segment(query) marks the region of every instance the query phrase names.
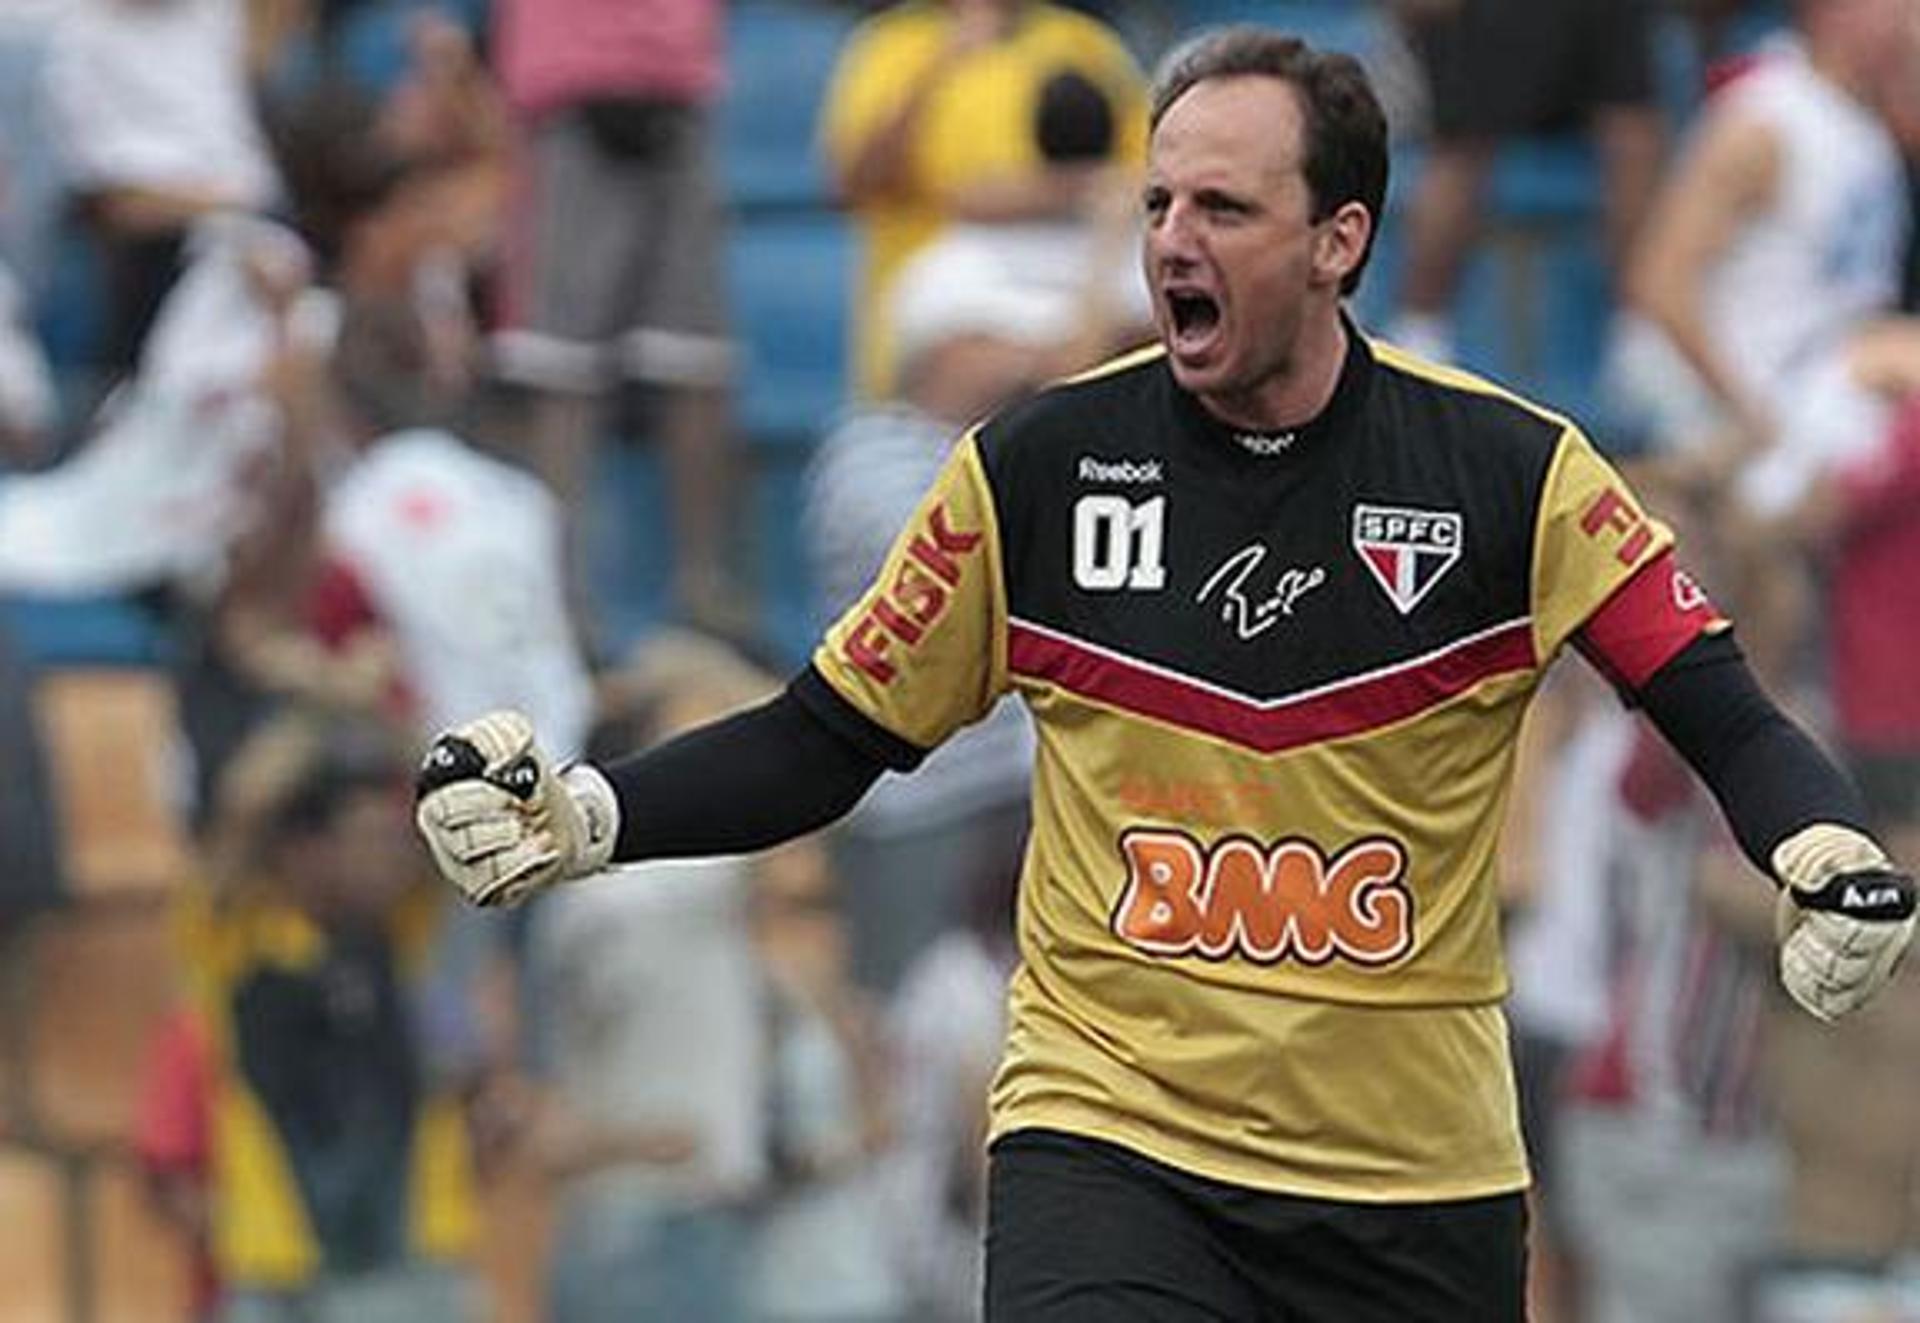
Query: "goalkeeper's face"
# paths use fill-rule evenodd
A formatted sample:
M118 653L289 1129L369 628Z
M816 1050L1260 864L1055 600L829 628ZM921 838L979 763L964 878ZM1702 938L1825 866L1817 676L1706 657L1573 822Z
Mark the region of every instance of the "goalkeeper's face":
M1363 208L1344 207L1321 219L1303 169L1306 129L1299 95L1290 84L1269 76L1238 76L1201 81L1173 102L1153 132L1145 193L1145 275L1153 296L1156 322L1175 378L1224 418L1246 425L1289 425L1299 418L1261 418L1266 398L1290 382L1305 329L1324 330L1336 314L1342 280L1359 264L1368 230Z

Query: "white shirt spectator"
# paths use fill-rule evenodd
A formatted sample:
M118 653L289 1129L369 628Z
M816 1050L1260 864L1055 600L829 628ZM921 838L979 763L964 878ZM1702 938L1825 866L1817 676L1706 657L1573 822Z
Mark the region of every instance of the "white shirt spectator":
M1901 154L1882 118L1818 71L1796 39L1782 39L1723 91L1711 112L1764 125L1778 148L1778 168L1770 203L1744 224L1700 283L1706 330L1742 393L1770 411L1777 435L1768 451L1740 477L1740 494L1748 508L1767 515L1789 508L1824 467L1856 457L1874 444L1887 423L1887 404L1853 381L1843 356L1851 336L1872 319L1893 312L1899 297L1910 211ZM1685 443L1708 436L1721 421L1717 403L1659 331L1635 320L1623 339L1619 369L1630 401L1646 411L1659 435Z
M187 268L168 296L141 353L133 380L105 406L97 430L74 458L49 471L12 478L0 487L0 588L54 594L115 593L171 581L203 581L219 574L233 537L251 515L246 472L280 442L281 418L261 380L279 334L279 313L261 300L248 273L249 264L263 260L305 265L306 249L292 233L265 221L221 215L197 223L188 243ZM329 343L338 317L332 297L314 289L301 297L289 315L288 333L316 346Z
M549 1016L550 1082L570 1110L598 1126L686 1130L696 1139L693 1157L671 1165L620 1167L587 1176L572 1196L704 1202L742 1198L760 1188L766 1178L766 1033L763 988L744 915L751 879L742 859L656 861L556 891L535 910L530 971Z
M906 974L892 1004L890 1026L899 1061L898 1140L887 1163L888 1237L912 1296L916 1318L945 1323L977 1318L984 1271L982 1210L965 1208L955 1194L979 1183L982 1172L955 1170L961 1162L984 1167L985 1086L1002 1055L1005 1038L1005 1002L1013 957L998 957L972 929L954 929L922 953Z
M351 465L325 499L326 539L356 576L397 641L406 675L418 693L425 729L446 728L493 708L514 707L529 713L553 754L566 759L580 754L592 715L592 688L575 630L566 611L563 517L556 499L539 481L441 431L415 428L381 438Z
M203 191L225 205L242 210L263 210L276 195L276 178L249 97L245 57L246 15L242 0L77 0L56 32L46 77L55 131L71 184L78 190L126 186Z

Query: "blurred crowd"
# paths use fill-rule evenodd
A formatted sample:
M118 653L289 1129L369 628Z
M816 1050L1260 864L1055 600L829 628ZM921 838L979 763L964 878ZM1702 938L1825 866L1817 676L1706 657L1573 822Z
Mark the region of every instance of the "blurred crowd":
M193 1296L153 1316L249 1322L511 1319L480 1248L489 1187L511 1178L552 1213L536 1294L547 1319L916 1323L977 1318L985 1094L999 1054L1032 735L1012 705L876 791L833 833L759 858L649 864L569 889L505 920L449 906L410 828L410 766L430 732L493 706L526 709L561 758L632 750L775 692L794 660L769 645L742 545L759 510L727 256L734 216L716 139L727 88L768 71L732 66L722 0L17 0L0 14L0 597L136 602L179 716L172 787L194 864L168 895L179 995L155 1026L128 1145L193 1271ZM813 436L798 502L816 621L853 601L965 425L1028 390L1153 338L1136 255L1147 70L1200 21L1313 15L1360 34L1401 138L1393 284L1359 305L1371 331L1471 369L1454 317L1464 273L1498 221L1493 176L1518 139L1583 137L1610 286L1591 431L1668 522L1769 683L1845 758L1896 856L1920 866L1920 261L1920 0L1278 0L1221 6L1166 0L908 0L856 13L810 123L828 195L856 242L842 410L787 423ZM1590 668L1566 666L1538 702L1500 864L1535 1201L1536 1317L1547 1323L1920 1323L1920 969L1859 1019L1830 1030L1796 1015L1773 988L1770 899L1681 765ZM0 792L0 925L28 924L60 856L32 700L37 674L0 622L0 733L17 765ZM631 433L659 453L670 531L665 562L623 567L660 587L661 616L637 634L607 618L590 572L606 448Z

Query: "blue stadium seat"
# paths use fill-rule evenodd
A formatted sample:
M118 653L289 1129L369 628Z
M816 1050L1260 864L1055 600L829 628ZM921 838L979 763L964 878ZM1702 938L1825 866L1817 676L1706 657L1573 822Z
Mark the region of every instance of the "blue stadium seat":
M36 303L36 328L52 369L59 378L68 379L96 363L104 331L105 298L104 275L96 246L77 220L58 226L48 247L49 269L45 272Z
M756 502L756 573L761 596L761 627L776 658L793 667L805 661L820 626L814 615L814 587L802 534L803 484L807 455L795 446L776 451L761 451L754 491Z
M744 356L739 376L739 418L748 436L760 443L809 442L821 432L841 405L845 393L847 324L853 245L844 221L827 210L744 217L735 229L728 254L734 327Z
M824 205L828 188L814 145L815 126L837 56L854 19L848 8L802 0L745 0L730 6L728 24L729 86L720 106L720 157L723 181L731 202L743 209Z
M1317 48L1342 51L1363 57L1374 48L1378 38L1380 17L1371 5L1352 0L1169 0L1167 8L1177 41L1202 28L1240 23L1254 23L1295 33Z
M4 615L5 627L29 662L38 666L83 665L148 665L158 660L161 650L160 633L151 615L123 598L44 598L10 597L0 600L0 615Z
M387 91L405 74L411 61L410 34L414 16L422 11L436 11L464 27L477 37L484 31L481 7L472 0L374 0L351 9L339 34L339 57L345 74L357 84L377 94Z

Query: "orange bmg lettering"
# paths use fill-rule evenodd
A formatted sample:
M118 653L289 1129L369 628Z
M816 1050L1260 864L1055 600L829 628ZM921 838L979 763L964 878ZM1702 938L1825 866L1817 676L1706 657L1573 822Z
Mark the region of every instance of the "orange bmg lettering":
M1412 900L1405 881L1406 851L1398 842L1378 837L1356 842L1329 859L1310 842L1291 838L1266 849L1248 838L1227 838L1208 850L1182 831L1135 829L1123 833L1120 845L1128 867L1128 881L1112 918L1113 932L1132 946L1160 957L1196 954L1215 960L1239 956L1267 965L1287 959L1318 966L1338 957L1368 966L1389 964L1412 946Z

